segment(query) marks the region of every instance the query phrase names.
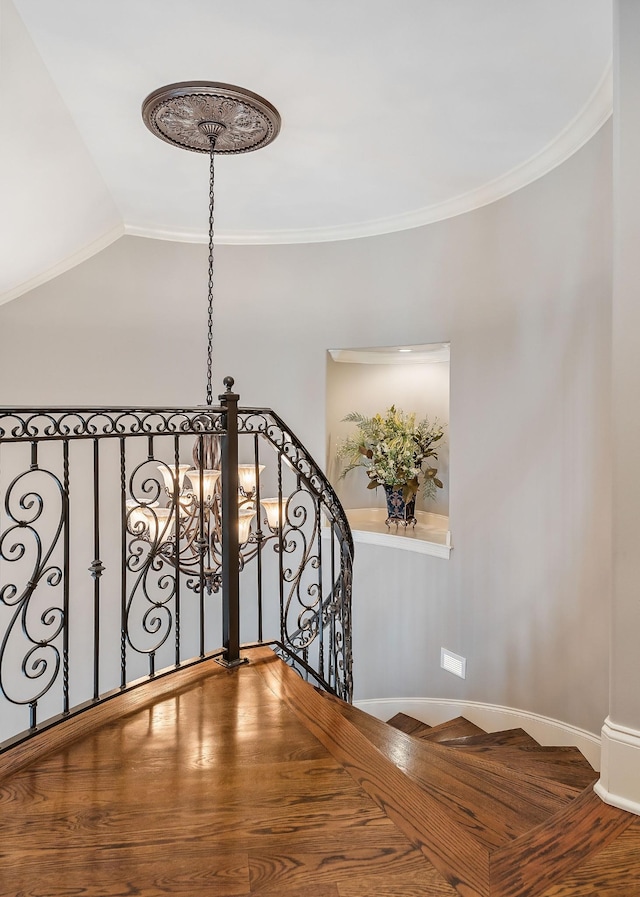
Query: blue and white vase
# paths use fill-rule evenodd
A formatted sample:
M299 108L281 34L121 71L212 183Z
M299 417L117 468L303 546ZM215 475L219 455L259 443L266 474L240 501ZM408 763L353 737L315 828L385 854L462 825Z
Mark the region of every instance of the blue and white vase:
M415 526L417 522L415 515L415 494L406 502L403 496L403 487L384 485L387 504L387 511L388 515L385 522L388 528L392 524L404 526Z

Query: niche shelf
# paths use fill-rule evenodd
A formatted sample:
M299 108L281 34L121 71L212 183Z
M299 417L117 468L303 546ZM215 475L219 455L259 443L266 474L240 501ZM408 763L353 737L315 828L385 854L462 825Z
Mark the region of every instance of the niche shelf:
M448 559L452 548L449 527L449 517L424 511L416 511L417 522L416 527L386 526L385 521L388 513L382 508L354 508L345 510L352 530L354 541L410 551Z
M327 472L343 504L356 542L410 551L448 559L452 548L449 524L448 487L448 448L450 343L368 348L330 349L327 355ZM342 438L349 434L350 425L342 420L350 412L356 410L368 415L382 412L393 405L406 411L415 411L418 418L428 415L430 420L436 418L447 427L446 443L437 463L445 488L432 505L434 511L418 508L416 512L416 527L386 526L387 508L375 506L385 502L382 489L373 493L366 489L367 481L363 471L352 471L345 480L340 478L341 467L337 459L337 448Z

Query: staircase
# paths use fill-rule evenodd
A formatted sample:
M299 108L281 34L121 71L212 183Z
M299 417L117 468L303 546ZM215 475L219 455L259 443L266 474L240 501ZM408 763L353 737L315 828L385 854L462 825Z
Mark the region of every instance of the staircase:
M5 809L0 857L0 895L121 895L199 897L300 896L311 892L321 897L400 897L565 897L636 897L640 878L640 828L637 818L602 803L592 789L597 775L576 749L543 747L521 729L487 734L463 717L432 727L399 713L386 724L304 681L266 646L242 651L249 662L231 670L207 660L118 695L0 754L0 791Z
M463 897L535 897L615 838L634 818L602 803L592 789L598 775L576 748L543 746L521 729L488 733L462 717L432 727L401 713L385 723L319 690L316 702L301 701L294 710L312 732ZM304 683L290 682L294 692L304 693Z
M400 714L385 724L339 699L351 697L351 607L353 543L346 515L322 471L280 417L268 409L241 409L228 377L220 408L0 409L0 444L3 454L0 506L5 509L0 545L4 581L0 583L0 800L12 803L13 812L3 812L0 852L0 895L124 894L247 897L262 892L297 897L311 885L317 897L363 897L362 879L403 870L412 886L371 887L378 897L418 894L470 897L538 897L582 863L616 840L634 818L602 803L592 790L596 775L576 749L542 747L521 730L488 734L462 717L434 727ZM204 492L204 473L214 471L220 438L222 499ZM194 707L176 716L165 747L156 730L180 703ZM238 546L239 508L251 504L250 532ZM139 715L140 745L127 750L128 717ZM238 442L253 474L251 486L240 488ZM640 880L640 861L630 860L621 873L635 884ZM107 883L87 892L100 867ZM258 817L254 814L259 788L264 788ZM328 691L316 690L294 670ZM188 455L196 466L183 473ZM126 858L127 884L120 883ZM424 882L432 872L440 884ZM334 784L322 791L323 776Z
M432 727L404 714L398 714L387 722L396 729L425 741L435 742L506 766L517 772L538 776L545 781L566 785L580 792L593 786L599 776L577 748L564 746L542 746L521 728L488 733L464 718L460 717Z

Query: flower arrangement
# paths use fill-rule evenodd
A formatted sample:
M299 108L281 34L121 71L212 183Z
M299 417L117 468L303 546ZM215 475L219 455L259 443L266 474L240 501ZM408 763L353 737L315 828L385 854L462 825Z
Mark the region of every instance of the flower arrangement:
M444 435L443 427L435 421L431 424L427 417L416 423L416 413L407 414L393 405L383 415L379 414L369 417L354 411L342 420L357 424L357 432L342 441L338 448L338 457L345 460L347 464L340 478L357 467L364 467L369 480L368 488L373 489L382 486L402 488L404 501L408 501L415 497L422 485L424 498L435 498L437 488L443 488L443 483L437 477L437 468L423 466L428 459L438 459L436 445Z

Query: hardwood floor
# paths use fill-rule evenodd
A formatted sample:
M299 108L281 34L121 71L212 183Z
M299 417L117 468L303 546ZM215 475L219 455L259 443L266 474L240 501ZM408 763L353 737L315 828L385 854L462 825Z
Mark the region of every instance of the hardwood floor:
M299 897L450 897L481 892L444 878L426 856L417 826L438 823L415 806L410 826L398 819L392 798L397 775L377 748L367 747L375 761L370 773L355 768L349 749L366 738L344 717L330 717L331 701L321 700L294 711L286 670L265 648L252 652L252 662L231 672L211 663L175 676L176 690L156 698L146 685L126 715L108 720L102 711L97 728L92 728L92 710L71 733L76 740L60 748L60 735L52 736L53 752L38 755L34 745L47 749L47 735L30 743L25 767L17 770L16 759L0 758L7 775L0 782L0 897L202 897L249 897L257 894ZM529 897L640 897L640 819L550 888L530 892ZM462 840L451 843L451 853L474 849ZM419 786L398 772L409 795ZM294 690L318 695L296 678ZM307 726L302 722L306 712L315 718ZM319 718L327 707L326 727ZM463 752L451 751L458 763ZM111 716L119 712L115 698Z
M269 689L254 663L229 672L214 664L184 688L99 729L0 782L0 894L4 897L108 897L172 895L230 897L276 893L286 897L341 897L403 893L454 897L455 892L428 862L285 705Z

